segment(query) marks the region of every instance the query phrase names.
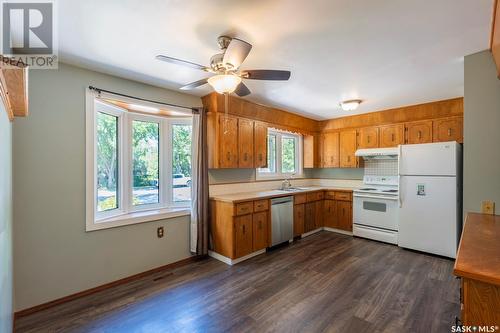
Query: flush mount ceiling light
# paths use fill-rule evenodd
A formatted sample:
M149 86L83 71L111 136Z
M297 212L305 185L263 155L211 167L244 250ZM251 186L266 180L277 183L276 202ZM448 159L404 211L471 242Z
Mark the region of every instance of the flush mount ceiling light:
M356 99L354 100L348 100L344 101L339 104L343 111L353 111L357 109L362 102L362 100Z
M241 77L231 74L219 74L208 78L208 83L213 87L215 91L221 94L234 92L239 84L240 84L242 80Z

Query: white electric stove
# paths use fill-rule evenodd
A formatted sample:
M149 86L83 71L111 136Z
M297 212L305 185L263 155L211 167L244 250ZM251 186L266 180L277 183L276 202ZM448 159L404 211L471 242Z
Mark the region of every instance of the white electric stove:
M355 236L372 239L393 244L398 244L399 196L399 191L398 176L364 176L363 181L364 186L360 189L354 190L353 199L353 233Z

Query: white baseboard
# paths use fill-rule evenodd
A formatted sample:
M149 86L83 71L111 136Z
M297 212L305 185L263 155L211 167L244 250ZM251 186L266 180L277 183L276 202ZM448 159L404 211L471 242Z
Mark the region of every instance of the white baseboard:
M323 228L319 228L308 232L301 235L301 238L303 238L311 235L321 231L323 230Z
M266 248L258 251L249 254L243 257L238 258L236 259L232 259L215 252L211 251L208 251L208 255L213 258L225 263L228 265L233 265L258 255L262 254L266 252Z
M302 238L309 236L318 232L323 231L333 232L346 235L353 236L353 233L348 231L338 229L334 228L326 227L322 227L317 229L316 229L306 233L302 234L301 237Z
M238 263L256 256L262 254L266 252L266 248L261 250L257 251L236 259L232 259L213 251L208 251L208 255L213 258L218 260L228 265L234 265ZM351 232L342 230L334 228L326 227L321 227L319 228L308 232L301 235L301 238L303 238L324 230L324 231L333 232L346 235L352 236L354 234ZM289 243L293 242L290 239Z
M342 230L334 228L327 227L323 227L323 230L331 232L333 232L346 235L353 236L353 233L349 231Z

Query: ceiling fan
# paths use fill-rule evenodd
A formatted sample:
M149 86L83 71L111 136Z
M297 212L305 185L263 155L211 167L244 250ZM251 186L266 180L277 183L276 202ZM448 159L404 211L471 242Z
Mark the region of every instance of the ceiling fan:
M227 94L234 92L240 97L248 95L251 93L247 86L242 81L242 79L263 80L289 80L291 72L283 70L239 70L239 68L250 52L252 45L247 42L237 38L233 38L226 36L220 36L217 40L222 53L216 54L210 58L210 66L205 66L195 63L163 55L157 55L155 59L175 64L181 65L215 74L211 77L202 79L185 85L180 88L182 90L190 90L209 83L218 93Z

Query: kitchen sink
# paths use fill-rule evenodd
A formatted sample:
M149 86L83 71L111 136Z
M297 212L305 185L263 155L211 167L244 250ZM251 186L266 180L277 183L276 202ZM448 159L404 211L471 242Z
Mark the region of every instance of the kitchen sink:
M283 189L282 190L282 191L291 192L295 192L307 190L307 188L293 187L289 187L291 188Z

